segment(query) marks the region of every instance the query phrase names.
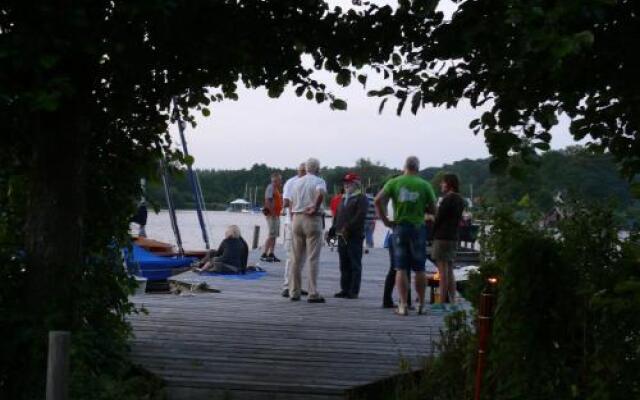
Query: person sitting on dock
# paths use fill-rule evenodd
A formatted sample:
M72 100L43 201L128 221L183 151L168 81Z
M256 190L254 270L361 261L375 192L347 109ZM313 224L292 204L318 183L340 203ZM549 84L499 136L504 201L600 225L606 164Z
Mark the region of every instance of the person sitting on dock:
M403 175L389 180L375 198L376 209L380 218L384 225L393 229L393 248L394 266L396 270L396 285L398 289L400 299L396 313L400 315L408 315L408 282L406 270L411 269L415 270L415 287L419 299L418 314L424 314L426 278L425 270L426 254L426 228L424 222L425 211L431 212L435 205L435 194L430 184L419 176L419 161L417 157L411 156L405 162ZM386 207L391 198L394 210L394 221L390 220L387 215Z
M367 197L361 192L360 179L355 173L347 173L343 179L344 189L343 199L338 206L331 230L338 237L338 248L340 272L340 285L341 289L334 297L353 299L358 298L361 282L364 229L365 219L368 207Z
M221 243L217 250L210 250L206 256L200 262L201 267L194 270L197 272L212 272L230 274L240 274L245 272L247 267L248 253L249 250L246 241L242 238L239 227L235 225L230 225L225 232L225 238Z
M432 250L432 257L435 261L437 266L440 278L439 289L440 287L440 294L439 301L432 306L436 309L441 309L445 306L441 303L455 303L456 284L453 272L453 265L457 252L458 230L459 225L465 205L463 198L458 194L459 186L459 178L454 174L445 174L440 184L440 188L443 194L443 197L438 208L433 228L433 234L434 240Z
M278 262L282 261L275 256L274 251L276 240L279 236L280 226L280 215L282 211L283 201L281 190L281 176L278 172L271 173L271 183L266 187L265 192L264 207L263 209L266 217L268 229L267 238L264 244L264 251L260 258L261 261L270 262Z

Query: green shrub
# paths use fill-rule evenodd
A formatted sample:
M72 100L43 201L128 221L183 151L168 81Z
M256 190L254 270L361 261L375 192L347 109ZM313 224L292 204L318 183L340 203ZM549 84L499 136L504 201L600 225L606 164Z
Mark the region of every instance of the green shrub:
M487 367L483 387L483 399L583 399L588 400L640 398L640 273L640 238L634 234L622 241L611 209L571 202L563 211L565 217L556 227L542 227L533 213L514 213L514 209L501 209L491 213L490 228L484 238L480 271L472 276L465 295L475 306L488 277L498 277L497 298ZM455 314L448 319L440 345L440 353L428 365L421 380L402 384L398 392L398 399L472 399L472 374L475 367L476 341L474 331L464 317Z

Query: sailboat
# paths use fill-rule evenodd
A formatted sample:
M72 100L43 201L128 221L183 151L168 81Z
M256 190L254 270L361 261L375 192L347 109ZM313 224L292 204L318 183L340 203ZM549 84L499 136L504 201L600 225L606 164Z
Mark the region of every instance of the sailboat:
M125 249L125 261L129 272L137 277L151 281L165 281L169 277L181 271L205 255L210 248L209 238L203 212L205 208L202 192L197 175L192 169L191 165L187 165L188 175L191 185L199 221L206 250L185 251L183 247L173 200L169 189L170 185L170 176L167 170L166 163L163 157L160 161L160 168L171 224L176 241L176 246L166 243L147 238L140 235L133 239L131 250ZM177 121L183 149L185 156L189 155L184 134L185 123L181 119L174 102L174 120Z

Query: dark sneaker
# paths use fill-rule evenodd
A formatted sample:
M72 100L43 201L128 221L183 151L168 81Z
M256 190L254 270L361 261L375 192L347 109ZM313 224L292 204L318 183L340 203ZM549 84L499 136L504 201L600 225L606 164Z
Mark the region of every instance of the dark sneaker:
M276 262L278 263L282 261L273 254L272 253L269 257L271 258L271 262Z
M341 292L336 293L335 292L334 297L339 298L344 298L348 296L347 293L341 291Z
M290 300L293 301L300 301L300 296L294 296L290 297Z
M289 296L289 291L288 289L284 289L281 293L282 297L288 298Z
M350 299L357 299L358 297L358 295L356 294L349 294L345 295L345 298Z
M307 302L310 303L325 303L325 299L324 298L320 296L315 296L317 297L311 297L307 299Z
M301 295L304 296L308 296L308 292L304 290L301 290Z
M268 261L268 257L266 253L264 253L260 256L260 260L263 261Z

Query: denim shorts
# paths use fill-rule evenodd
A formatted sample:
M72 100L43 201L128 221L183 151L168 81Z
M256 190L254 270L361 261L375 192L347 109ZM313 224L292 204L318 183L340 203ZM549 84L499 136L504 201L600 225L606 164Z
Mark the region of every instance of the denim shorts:
M407 270L411 269L417 272L425 272L427 230L424 224L417 226L410 223L402 223L397 225L393 228L392 243L392 249L393 259L392 264L396 270Z

